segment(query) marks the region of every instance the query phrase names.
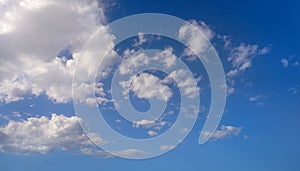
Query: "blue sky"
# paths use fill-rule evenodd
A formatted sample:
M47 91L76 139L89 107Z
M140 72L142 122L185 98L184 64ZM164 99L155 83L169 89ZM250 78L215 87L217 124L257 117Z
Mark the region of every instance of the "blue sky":
M0 169L5 170L117 170L219 170L223 171L248 170L298 171L300 167L298 160L300 156L300 136L299 132L300 112L299 104L300 98L300 52L299 48L300 10L300 3L296 1L260 1L242 2L233 0L228 2L220 1L137 1L105 1L98 4L92 1L63 1L59 3L49 0L36 2L21 0L15 2L3 1L0 7L0 56L1 60L0 65ZM225 111L217 130L208 142L202 145L198 145L199 133L203 127L210 104L210 92L208 76L199 60L185 60L192 71L200 89L201 105L197 121L185 140L168 153L150 159L132 160L109 156L93 145L82 131L73 107L71 90L74 67L79 58L78 54L95 29L121 18L138 13L161 13L175 16L191 22L205 34L217 51L224 67L228 89ZM172 95L166 94L168 98L168 106L165 113L171 112L155 123L127 122L117 114L109 95L110 75L99 85L98 104L106 120L114 129L127 136L135 138L147 138L159 135L168 129L178 116L178 109L180 101L178 89L179 83L163 82L166 74L147 71L135 78L141 81L158 79L155 86L166 91L169 87ZM99 52L102 56L105 51L112 49L123 59L126 50L131 50L130 55L140 50L154 47L167 52L172 48L172 54L182 57L185 47L164 37L157 38L145 35L127 40L114 48L113 36L105 28L100 29ZM137 81L129 94L132 103L138 110L146 111L150 104L144 99L153 85L139 85ZM157 95L156 98L165 101L164 96ZM87 61L87 65L95 64L92 61ZM82 98L89 98L83 94ZM100 140L100 144L106 140Z

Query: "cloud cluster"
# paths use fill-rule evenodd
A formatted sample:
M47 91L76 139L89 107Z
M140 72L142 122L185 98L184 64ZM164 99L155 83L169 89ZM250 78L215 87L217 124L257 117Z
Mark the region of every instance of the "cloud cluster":
M262 55L264 55L270 52L270 48L269 47L265 47L261 48L257 45L252 45L250 44L246 45L245 43L241 43L237 46L232 46L230 38L226 37L227 36L223 37L225 44L225 49L229 50L230 53L228 59L227 57L227 61L231 63L231 67L229 71L228 71L226 75L227 79L227 94L229 95L234 93L235 91L235 79L243 73L248 69L252 67L252 64L255 57Z
M140 67L145 66L149 64L154 62L158 62L163 63L163 66L169 68L175 65L176 63L176 57L173 52L173 48L169 47L167 47L162 51L158 52L153 56L149 56L143 52L140 53L133 50L126 50L124 53L124 55L126 59L123 63L120 64L119 69L119 73L123 75L127 74L131 74L135 71Z
M33 1L27 0L21 0L13 1L5 0L0 2L0 9L1 13L0 18L0 57L1 61L0 66L0 103L8 103L20 100L29 95L38 96L45 93L49 98L57 103L68 103L71 99L71 95L72 78L75 66L82 47L94 31L98 28L103 35L98 44L106 44L100 48L104 53L113 46L113 37L109 34L107 28L100 24L106 21L103 14L103 10L95 0L79 1L81 0L64 0L60 1L52 0L37 0ZM67 48L72 55L72 58L60 58L56 57L60 50ZM87 68L94 64L94 61L87 61Z
M93 143L89 140L88 136L84 133L79 123L81 119L75 116L69 117L62 115L52 114L50 119L44 116L37 118L33 117L21 122L11 121L6 125L0 128L0 152L4 153L21 154L42 154L50 152L56 150L71 150L84 152L88 152L87 148L88 149L92 147ZM100 144L104 144L107 143L97 135L92 133L88 135L94 139L92 140ZM102 151L98 151L99 155Z
M168 86L168 84L176 82L177 86L183 90L182 94L188 97L193 98L199 90L196 84L197 81L200 81L200 79L196 79L190 76L187 70L179 69L172 72L166 77L162 79L152 74L148 73L142 73L138 75L131 76L129 80L125 81L120 81L119 83L123 89L123 95L127 96L130 90L139 98L143 98L147 99L151 97L155 97L161 100L168 101L172 94L172 90ZM147 64L161 62L164 67L168 68L172 67L176 65L176 57L173 53L173 48L167 47L162 51L157 53L152 56L148 56L147 54L143 53L137 53L127 50L124 55L128 58L119 66L119 73L122 75L129 74L133 74L139 67L149 65Z

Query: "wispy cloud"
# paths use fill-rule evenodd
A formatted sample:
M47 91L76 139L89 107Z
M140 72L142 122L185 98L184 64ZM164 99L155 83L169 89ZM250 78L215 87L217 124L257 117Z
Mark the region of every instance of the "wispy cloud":
M258 45L253 45L241 43L239 46L232 48L231 49L230 54L228 58L228 61L232 63L233 69L228 72L227 75L227 76L232 77L237 75L238 74L243 72L249 68L252 67L252 62L255 57L259 55L263 55L269 52L270 51L267 47L261 48L260 49Z
M243 128L239 127L230 126L223 125L219 127L213 134L210 138L210 140L214 141L215 140L223 139L227 137L234 136L238 136L240 133L242 129ZM207 136L211 135L211 132L203 132L201 133L205 136Z
M281 63L282 63L284 68L288 67L289 65L289 61L287 59L283 58L282 60L281 58Z

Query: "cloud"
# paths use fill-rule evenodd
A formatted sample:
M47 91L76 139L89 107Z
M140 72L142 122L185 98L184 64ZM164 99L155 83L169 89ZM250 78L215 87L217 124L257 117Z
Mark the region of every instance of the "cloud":
M159 134L158 133L152 130L150 130L146 133L150 136L154 136Z
M120 82L120 84L123 88L123 95L128 95L130 89L138 98L142 98L149 99L150 97L154 97L161 100L166 101L170 100L169 99L172 95L172 91L160 78L148 73L142 73L136 76L132 76L129 81L124 81Z
M190 131L188 128L184 128L180 130L180 134L184 134Z
M134 50L129 50L127 49L124 53L124 55L126 59L123 63L120 64L119 69L119 73L123 75L128 74L132 74L138 68L142 66L145 66L151 63L159 62L163 63L163 66L169 68L175 65L176 63L176 57L173 53L173 48L169 47L166 47L164 50L156 53L151 57L150 57L146 54L142 52L137 52Z
M209 40L211 40L215 35L215 34L209 27L205 22L196 22L194 19L193 21L192 19L191 24L187 24L180 27L178 34L178 38L181 40L185 41L189 47L191 47L194 51L194 53L198 54L204 52L209 46ZM187 49L185 51L185 55L190 55L194 54ZM200 33L199 31L200 29Z
M165 151L174 149L176 147L173 145L162 145L160 148L160 150Z
M262 95L256 95L258 96L254 96L249 98L250 104L251 105L255 104L256 106L260 107L264 106L264 102L262 102L262 100L268 98L266 96Z
M281 58L281 63L283 64L283 68L284 66L285 68L289 66L289 61L287 59L283 58L282 60Z
M138 40L136 41L135 42L133 46L134 47L138 47L142 45L143 43L147 42L147 40L144 35L144 33L140 32L138 34Z
M87 136L83 131L79 123L81 119L76 116L69 117L62 115L52 114L50 119L44 116L37 118L33 117L21 122L11 121L6 125L0 128L0 153L23 154L41 154L48 153L55 150L70 151L74 151L78 150L83 152L87 152L87 149L94 146ZM93 140L100 144L105 144L106 142L95 134L91 133L88 135L93 138ZM99 151L98 154L103 153Z
M149 155L151 153L142 150L136 149L127 149L118 151L111 152L119 156L130 158L133 158L137 157L135 158L145 157Z
M249 101L254 102L261 100L259 99L267 98L263 95L258 95L256 96L251 97L250 96Z
M241 127L227 126L223 125L219 127L213 134L210 138L210 139L214 141L215 140L223 139L227 137L234 136L238 136L240 133L242 128ZM206 131L201 133L205 136L210 136L211 134L211 132Z
M141 66L142 66L146 65L150 63L150 59L149 58L146 54L142 53L140 53L136 55L132 55L131 52L127 51L125 51L125 56L131 57L127 59L119 66L119 73L123 75L125 74L129 74L133 73L134 70Z
M196 96L199 91L199 87L197 85L196 79L190 76L189 77L188 71L182 69L171 72L164 80L164 82L172 82L173 80L173 78L176 82L178 87L181 88L182 88L183 92L181 93L187 97L192 98Z
M229 77L233 77L246 70L251 67L252 67L252 60L258 55L263 55L270 51L266 49L269 49L266 47L259 49L258 45L246 45L243 43L242 42L239 46L232 48L230 54L228 58L228 61L232 63L233 69L228 72L227 75Z
M254 58L260 55L262 55L266 54L270 52L270 48L268 47L259 48L259 46L257 45L253 45L241 43L239 46L235 47L232 46L230 40L226 36L224 42L228 44L224 48L230 51L229 58L228 56L227 61L231 63L231 69L227 72L226 76L227 80L227 94L228 96L234 93L235 91L235 78L240 75L248 69L252 67L252 63Z
M7 1L0 1L5 5L0 5L1 12L0 19L0 55L0 103L10 103L15 101L22 100L27 96L38 96L45 93L50 99L57 103L66 103L70 101L72 96L71 90L73 73L82 47L94 31L97 29L102 36L98 43L106 45L99 49L104 55L113 45L113 36L109 34L108 29L101 24L105 22L105 18L103 14L103 8L94 0L81 1L77 0L72 1L68 0L57 1L53 0L43 0L31 1L27 0ZM69 50L73 58L69 59L56 57L59 51L65 48ZM94 61L86 61L86 70L94 69Z
M161 118L157 120L144 120L146 119L138 121L137 121L133 123L133 127L136 128L142 127L147 128L147 129L152 128L156 130L161 130L161 128L168 124L168 123L162 120L164 118Z

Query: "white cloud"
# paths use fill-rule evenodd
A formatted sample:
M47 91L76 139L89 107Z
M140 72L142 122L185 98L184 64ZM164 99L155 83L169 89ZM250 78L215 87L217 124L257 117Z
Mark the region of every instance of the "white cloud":
M147 42L146 38L144 37L144 33L140 32L138 34L138 40L136 41L135 42L133 46L133 47L137 47L142 45L143 43Z
M154 97L161 100L166 101L170 100L169 99L172 95L172 91L160 78L148 73L142 73L136 76L132 76L129 81L124 81L120 82L120 84L123 88L123 95L128 95L130 89L138 98L142 98L149 99L150 97Z
M130 74L136 69L141 66L143 66L149 64L150 60L148 56L144 53L140 53L136 55L130 56L131 54L131 53L127 51L125 51L129 53L125 55L130 57L123 62L119 67L119 73L123 75L126 74Z
M147 65L151 63L158 62L160 62L164 64L164 67L170 68L176 64L176 57L173 53L173 48L169 47L166 47L164 50L156 53L151 57L146 54L142 52L141 53L137 52L134 50L128 50L130 49L125 50L124 55L126 59L123 63L120 64L119 69L119 73L123 75L126 74L131 74L139 67Z
M175 146L173 145L162 145L160 148L160 150L164 151L169 150L171 150L175 148Z
M181 69L180 70L174 71L169 74L164 80L164 82L171 82L173 78L176 82L178 87L183 89L183 95L187 96L188 97L192 98L196 96L197 92L199 92L199 88L197 85L196 79L190 76L189 77L188 71Z
M216 36L224 42L224 48L226 48L226 49L230 47L231 43L231 37L227 35L218 35Z
M258 46L256 45L246 45L242 43L240 46L236 47L232 50L229 59L228 57L228 61L231 61L234 67L236 67L239 71L243 71L252 66L252 61L253 57L257 54L257 50Z
M228 85L226 87L226 92L227 96L228 96L234 93L235 92L235 88Z
M283 64L283 68L284 66L285 68L289 66L289 61L287 59L283 58L282 60L281 58L281 63Z
M29 118L26 120L21 122L11 121L6 125L0 128L0 152L4 153L21 154L42 154L50 152L54 150L62 150L66 151L71 150L86 150L93 145L80 126L80 118L75 116L69 117L62 115L52 114L50 119L44 116L37 118ZM103 141L98 135L91 133L89 135L93 140L100 144L104 144L107 142Z
M267 54L270 52L270 48L269 47L265 47L261 49L258 51L258 54L262 55Z
M261 48L260 49L258 45L249 45L251 44L246 45L243 43L236 47L231 47L231 42L226 42L230 44L225 47L225 48L229 50L230 50L230 54L227 60L231 63L232 67L231 68L227 73L226 75L227 79L227 95L232 95L235 91L235 78L248 69L252 67L252 63L254 58L260 55L262 55L266 54L270 52L270 48L268 47Z
M181 26L179 30L178 37L181 40L186 41L187 45L193 49L194 51L194 53L198 54L204 52L209 46L209 40L211 40L215 35L215 34L209 27L206 23L202 22L191 21L192 25L188 24ZM193 53L189 52L186 48L185 54L187 55L191 55ZM200 29L200 33L199 31Z
M166 47L164 50L156 54L155 55L153 58L154 61L162 62L164 63L164 67L170 68L171 67L175 65L176 63L176 57L173 53L173 48L169 47Z
M1 64L0 62L0 102L8 103L20 100L29 95L38 96L45 93L49 98L57 103L66 103L70 101L72 96L71 89L73 72L77 61L79 52L87 40L94 31L99 28L101 34L103 35L99 43L105 44L101 50L104 55L113 45L113 37L108 32L108 28L103 27L101 23L105 22L105 18L103 14L103 9L98 5L97 1L91 0L84 1L74 0L75 1L67 0L58 1L52 0L38 0L34 1L26 0L19 0L15 1L1 1L1 3L6 5L0 5L1 12L0 19L0 53ZM58 52L68 46L73 55L74 59L59 58L55 57ZM89 70L93 69L94 61L87 61L86 69Z
M251 97L250 96L249 101L254 102L256 102L264 98L267 98L263 95L258 95L256 96Z
M240 133L242 128L241 127L227 126L223 125L217 129L210 138L212 140L224 139L225 138L231 136L238 136ZM209 132L205 131L207 132L202 132L204 136L207 136L211 135L211 132Z
M182 130L181 128L180 134L184 134L190 131L188 128L183 128Z
M151 120L140 120L142 121L138 121L134 123L134 127L138 128L142 126L143 127L149 128L153 126L155 123L155 121Z
M119 156L131 158L133 158L137 157L137 158L141 157L145 156L144 157L149 155L149 152L143 151L144 150L134 149L127 149L118 151L111 152Z
M133 123L133 127L136 128L142 127L147 128L147 129L152 128L156 130L160 130L163 127L168 124L168 123L162 120L162 118L161 118L157 120L143 120L137 121Z
M237 47L235 47L231 49L230 55L228 59L228 61L232 63L233 69L228 72L227 75L229 77L233 77L246 70L251 67L252 67L252 61L255 57L259 55L263 55L269 52L269 48L265 47L261 49L259 49L258 45L246 45L243 43L242 43Z
M257 95L249 98L250 104L251 105L255 104L256 106L260 107L264 106L264 102L262 102L262 100L268 98L266 96L262 95Z
M146 133L150 136L154 136L159 134L158 133L152 130L150 130Z

